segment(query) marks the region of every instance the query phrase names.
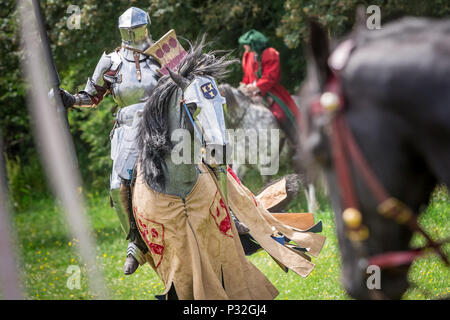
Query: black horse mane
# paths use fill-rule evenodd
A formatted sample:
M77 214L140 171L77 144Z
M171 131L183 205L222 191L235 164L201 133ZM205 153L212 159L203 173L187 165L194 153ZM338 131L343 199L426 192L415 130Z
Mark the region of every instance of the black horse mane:
M141 171L147 184L158 192L164 192L165 188L165 177L164 172L165 163L164 158L169 154L173 147L169 134L168 118L170 103L173 95L176 94L179 88L168 74L160 78L156 86L146 102L137 137L140 156L140 163ZM200 40L193 44L189 43L190 49L188 53L182 60L178 69L178 74L189 80L193 80L194 76L210 76L217 80L223 79L228 73L228 66L236 62L234 60L228 59L230 54L223 51L210 51L207 53L203 53L205 46L205 35ZM217 55L222 53L227 53L219 57Z

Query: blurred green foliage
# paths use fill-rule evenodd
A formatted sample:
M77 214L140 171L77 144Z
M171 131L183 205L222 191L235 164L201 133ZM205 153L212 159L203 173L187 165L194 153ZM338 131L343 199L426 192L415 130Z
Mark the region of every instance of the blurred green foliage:
M307 38L307 18L314 17L327 26L332 37L339 37L349 31L354 23L355 9L358 4L375 4L381 6L382 22L405 15L423 15L437 17L448 16L450 12L449 0L431 0L427 1L409 0L378 0L368 1L346 0L276 0L272 1L258 0L224 0L220 1L204 0L103 1L99 0L62 1L48 0L41 2L54 57L62 82L62 87L71 92L83 88L87 78L91 76L98 60L104 51L109 52L120 45L120 38L117 26L117 19L128 7L135 6L148 11L152 20L150 31L155 40L172 28L182 37L193 41L206 32L212 49L232 50L235 57L240 58L244 50L237 45L238 36L251 29L261 30L270 40L272 45L280 52L282 67L282 82L291 93L303 80L306 63L301 43ZM41 181L42 177L40 167L36 165L38 158L25 101L25 89L20 69L21 56L15 0L0 0L0 105L0 125L3 136L4 153L9 161L9 168L24 167L33 168L26 178L28 185L34 185L30 180ZM114 104L109 96L95 109L69 111L69 120L83 179L89 185L98 188L107 188L111 164L109 158L109 134L113 119L111 112ZM80 29L68 29L67 22L72 13L67 12L69 5L78 5L81 11ZM24 170L16 169L8 172L13 193L21 190L16 181L23 181L24 177L15 177L10 175L23 175ZM240 65L235 65L227 81L236 86L242 76ZM187 43L182 40L182 44L187 47Z
M310 18L315 18L321 23L327 27L331 37L339 37L346 33L351 29L355 22L355 16L356 8L360 5L366 8L371 5L376 5L380 7L382 24L404 16L448 17L450 14L450 2L447 0L431 0L427 1L419 0L370 0L366 1L356 0L286 0L284 3L285 12L281 18L281 22L277 28L276 35L283 38L286 45L291 48L296 48L308 37L307 20Z

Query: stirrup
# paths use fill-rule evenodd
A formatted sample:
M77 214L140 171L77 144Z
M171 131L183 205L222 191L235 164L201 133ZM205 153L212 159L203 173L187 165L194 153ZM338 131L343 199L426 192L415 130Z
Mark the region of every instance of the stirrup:
M131 255L138 261L139 265L143 265L146 262L144 254L133 242L129 242L128 244L127 251L127 256L130 255Z

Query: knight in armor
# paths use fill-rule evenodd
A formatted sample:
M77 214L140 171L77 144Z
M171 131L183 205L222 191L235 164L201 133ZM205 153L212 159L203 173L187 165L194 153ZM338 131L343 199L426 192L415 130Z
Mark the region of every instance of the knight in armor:
M150 95L157 82L159 75L157 71L160 67L159 63L152 57L143 53L153 44L148 28L151 23L148 13L132 6L119 17L118 24L123 44L113 52L108 54L103 53L92 75L88 80L84 90L73 95L63 89L60 89L63 102L65 107L96 107L107 93L111 93L119 108L114 127L111 133L111 157L113 161L113 166L110 181L110 194L113 206L118 215L122 227L126 234L129 241L127 251L127 256L124 266L124 274L133 274L139 265L145 263L144 255L148 249L139 235L132 211L131 200L131 180L134 166L138 156L138 152L135 137L144 107L144 98Z

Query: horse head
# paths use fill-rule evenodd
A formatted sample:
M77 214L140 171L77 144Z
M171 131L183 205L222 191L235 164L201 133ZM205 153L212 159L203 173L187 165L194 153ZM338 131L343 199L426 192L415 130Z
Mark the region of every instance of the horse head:
M411 97L411 93L427 82L438 83L439 74L425 72L416 66L424 64L423 57L413 53L428 48L425 41L414 41L414 37L439 41L427 27L428 22L411 19L385 25L381 31L357 30L331 52L327 34L316 22L311 22L308 54L307 77L302 88L302 103L308 106L303 118L303 129L301 135L303 152L312 163L321 167L327 176L342 258L343 285L349 294L356 298L400 298L408 287L407 272L415 256L409 245L413 233L410 225L415 224L417 214L428 201L437 180L429 161L430 154L421 149L419 143L428 133L417 135L417 128L423 126L423 117L414 118L409 115L424 109L424 105L414 109L418 100ZM401 223L400 219L391 219L383 208L390 205L399 210L408 222ZM369 284L374 266L378 269L378 285L374 287ZM427 119L438 123L440 118L431 119L430 115L439 109L427 109ZM406 59L400 52L409 52ZM392 261L405 258L402 263ZM439 93L444 100L446 93ZM410 101L404 105L398 101ZM424 79L420 85L418 79ZM443 182L447 182L443 174ZM442 160L434 159L437 163Z
M140 152L140 163L146 184L160 192L167 192L167 182L171 183L169 187L173 186L178 179L192 182L195 178L195 170L194 165L202 161L212 165L226 163L226 152L227 142L225 128L224 112L225 100L220 94L216 82L228 73L227 67L236 62L227 56L217 56L215 52L202 53L205 46L205 37L200 42L192 45L188 53L181 61L176 72L169 70L169 75L162 76L150 96L147 100L137 139ZM187 172L188 177L182 178L179 172Z
M207 76L195 76L191 81L185 78L176 73L170 71L170 76L172 79L182 91L181 104L182 112L185 112L194 134L194 136L203 148L201 156L202 160L211 165L224 164L226 161L226 152L227 144L226 129L224 115L224 108L226 104L225 98L221 96L214 78Z

